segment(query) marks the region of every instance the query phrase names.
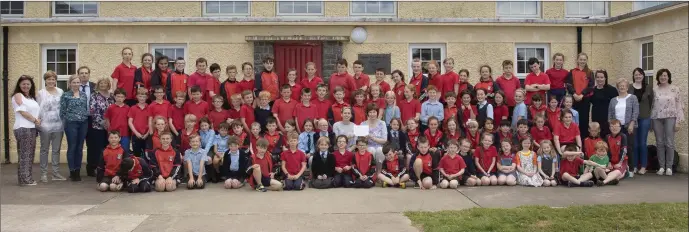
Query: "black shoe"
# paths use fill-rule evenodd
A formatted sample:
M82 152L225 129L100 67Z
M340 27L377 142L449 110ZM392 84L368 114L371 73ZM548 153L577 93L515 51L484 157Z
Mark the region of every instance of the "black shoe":
M76 169L78 170L75 170L75 181L82 181L80 175L80 169Z
M592 187L594 185L593 181L585 181L581 183L581 186L584 187Z
M87 176L91 177L95 177L96 175L96 173L94 168L89 168L88 166L86 170L87 172Z
M606 184L602 181L598 181L597 183L596 181L596 185L600 187L600 186L604 186Z
M607 184L612 185L616 185L620 182L618 181L620 180L614 179Z
M76 181L76 177L75 177L76 175L74 170L70 170L70 175L69 177L71 181Z

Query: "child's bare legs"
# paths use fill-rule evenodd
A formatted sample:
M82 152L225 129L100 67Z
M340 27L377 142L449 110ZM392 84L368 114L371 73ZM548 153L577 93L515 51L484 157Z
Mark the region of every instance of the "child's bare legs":
M497 180L497 185L504 185L506 184L507 176L503 175L499 175L498 179Z
M468 186L480 186L481 181L480 181L476 178L472 177L468 177L468 179L466 181L465 185Z
M509 186L515 186L517 183L517 181L514 175L508 175L506 178L506 182L505 184Z
M398 183L396 184L407 182L410 178L411 177L407 174L405 174L401 176Z
M160 177L158 177L155 182L155 191L160 192L164 192L166 188L166 180L164 178Z
M490 184L490 178L488 176L484 176L480 178L481 182L481 184L479 185L485 186L489 186Z
M549 187L550 185L550 180L548 180L544 178L543 177L543 182L542 186L545 187Z
M416 176L417 180L417 184L422 188L424 188L424 187L422 183L421 174L423 170L422 163L423 163L421 159L418 158L414 161L413 166L414 173Z
M176 180L171 177L167 177L169 178L165 179L165 190L168 191L174 191L176 190L177 186ZM157 185L157 182L156 183Z
M432 178L430 177L425 177L422 181L422 185L424 189L431 189L433 185Z
M270 185L268 188L269 190L274 191L281 191L283 188L283 186L281 182L277 180L271 178Z
M97 188L99 191L104 192L108 191L109 190L109 186L108 184L103 182L104 183L100 183Z
M494 175L493 175L489 177L490 184L493 185L497 185L497 177Z
M598 167L596 168L595 168L593 172L595 177L598 179L607 179L608 174L606 174L605 169Z
M457 179L453 179L455 180L451 180L449 183L449 188L454 189L456 189L459 185L459 183Z
M607 174L607 176L604 180L603 183L606 184L614 180L618 180L622 178L623 177L621 172L619 170L615 170Z
M409 166L410 161L412 156L410 155L412 154L408 154L404 157L406 157L405 161L407 168L406 166L407 170L411 170Z
M243 187L243 183L237 179L232 179L231 182L231 188L234 189L238 189L242 187Z
M123 186L123 184L122 183L116 184L113 183L112 185L111 183L109 187L110 191L114 191L116 192L121 190Z
M392 186L393 184L394 186L394 183L392 179L382 174L378 174L378 180L379 180Z
M449 182L445 179L443 179L439 184L438 186L442 189L445 189L449 187Z
M221 162L221 158L220 158L216 156L214 156L212 162L212 164L214 168L216 171L216 173L219 173L219 169Z
M581 184L581 181L572 176L568 173L563 173L562 175L562 179L568 182L570 182L574 184L579 185ZM587 173L584 175L589 174L589 175L591 174Z
M586 174L582 174L579 179L580 182L582 182L590 180L592 177L593 179L593 175L590 173L584 173Z
M253 169L252 175L254 179L254 181L258 184L255 186L259 186L262 185L261 180L262 176L260 166L259 168L257 164L255 168L254 166Z

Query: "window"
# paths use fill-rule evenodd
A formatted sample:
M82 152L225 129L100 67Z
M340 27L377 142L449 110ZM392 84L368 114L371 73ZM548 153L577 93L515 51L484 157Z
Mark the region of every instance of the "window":
M392 16L396 15L396 3L392 1L352 1L350 7L351 11L350 14L357 16Z
M179 57L183 57L186 61L186 45L151 45L151 53L154 55L156 59L161 56L167 56L169 60L168 65L170 69L174 70L174 66L175 60Z
M323 1L278 1L277 14L285 16L296 15L323 15Z
M445 57L446 53L446 48L445 44L412 44L409 48L409 70L410 76L412 72L411 65L414 59L419 58L424 68L424 73L428 73L425 68L429 61L433 60L437 61L439 65L438 70L440 72L442 72L442 62Z
M203 7L204 5L204 11L205 15L226 15L247 16L250 14L250 5L248 1L205 1Z
M540 68L543 73L550 63L548 59L549 59L549 46L546 44L516 44L515 55L516 75L521 78L525 78L527 74L531 72L528 64L528 60L533 57L537 58L540 62Z
M565 1L565 7L566 17L576 18L593 17L607 17L608 13L608 3L600 1L596 2L588 1L587 2L581 1Z
M2 15L2 17L22 17L24 13L24 8L25 6L23 1L1 1L0 4L0 15Z
M502 2L497 2L497 16L505 18L541 18L541 11L540 2L534 1L526 1L514 2L504 1Z
M47 45L42 47L42 68L44 73L50 70L54 71L58 76L58 80L57 87L67 91L69 77L77 72L77 45Z
M645 71L645 75L648 76L653 76L654 74L653 57L653 41L651 40L647 40L645 41L641 41L641 68Z
M98 2L76 1L53 1L53 16L98 16Z
M643 9L652 7L666 3L668 2L666 1L635 1L634 4L634 10L641 10Z

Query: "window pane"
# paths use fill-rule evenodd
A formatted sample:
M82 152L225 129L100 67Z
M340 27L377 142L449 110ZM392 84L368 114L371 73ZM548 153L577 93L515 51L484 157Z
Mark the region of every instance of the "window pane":
M55 60L56 55L56 51L52 49L48 49L50 50L47 50L47 53L46 58L48 62L54 62Z
M58 63L57 66L57 70L55 71L57 74L58 75L69 75L68 69L67 67L67 63Z
M390 14L394 13L394 10L395 2L389 2L385 1L387 2L381 2L380 11L380 13L390 13Z
M653 51L653 44L652 42L647 44L648 48L648 56L653 56L654 52Z
M497 3L498 9L498 14L503 15L508 15L510 14L510 10L511 8L509 2L499 2Z
M298 2L294 2L293 14L294 13L307 13L308 11L308 7L307 2L301 1L296 1Z
M84 3L84 11L82 11L86 14L97 14L97 3Z
M648 56L648 43L644 43L646 44L642 44L642 56Z
M605 15L605 3L603 2L593 2L593 10L592 15L595 15L600 16Z
M513 15L522 15L524 11L524 4L522 3L518 3L514 2L516 3L510 3L511 9L510 14Z
M77 72L76 68L76 64L75 62L71 62L69 63L68 64L68 73L71 74L76 74Z
M175 52L175 54L177 57L181 57L184 58L185 56L185 54L184 49L179 48L179 50L178 48Z
M234 13L241 14L248 14L249 12L249 3L245 1L237 1L235 2L234 3L235 6L233 14Z
M647 63L648 68L645 70L654 70L653 63L653 57L648 57L648 62L647 60L648 64Z
M527 60L531 58L535 57L535 49L534 49L528 48L530 49L525 49L525 60Z
M379 13L380 11L379 7L379 3L376 1L369 1L367 2L366 3L366 12L369 13Z
M0 4L0 9L7 10L11 9L10 8L10 3L12 2L6 1L1 1Z
M318 14L322 13L322 7L321 2L309 2L308 5L308 13Z
M518 61L517 64L517 73L527 73L526 70L526 62L522 61Z
M432 50L432 55L431 59L438 61L439 61L439 63L443 61L440 61L442 55L441 54L441 50L439 48L435 48L433 49Z
M524 2L526 3L522 3L525 5L524 10L524 14L527 15L538 15L538 3L536 2Z
M63 90L67 90L67 82L69 81L65 80L60 80L59 82L58 80L56 86L61 89Z
M206 13L212 14L219 13L219 3L216 1L207 1L206 4Z
M76 60L76 50L74 49L68 49L67 52L68 52L68 56L67 57L69 62L75 62Z
M543 61L545 56L544 53L544 49L538 48L540 49L536 49L537 52L535 53L537 53L536 58L537 58L541 61Z
M580 14L592 15L591 14L593 9L592 2L580 2L579 4L579 8Z
M293 13L293 2L279 2L279 12L282 13Z
M54 63L47 63L47 70L50 70L55 71L56 69L56 64Z
M60 62L67 62L67 50L61 49L56 51L57 53L57 61Z
M55 2L55 13L58 14L69 14L69 5L65 2Z
M366 4L362 2L352 2L352 12L355 13L366 13Z
M428 61L432 59L432 55L430 50L428 49L421 49L421 60L424 61Z
M417 48L413 49L412 50L412 59L414 59L419 58L419 60L421 56L420 53L420 49L415 49Z

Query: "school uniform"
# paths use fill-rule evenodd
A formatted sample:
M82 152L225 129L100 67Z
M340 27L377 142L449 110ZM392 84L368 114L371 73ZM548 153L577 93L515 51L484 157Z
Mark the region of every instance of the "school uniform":
M392 160L385 159L381 169L381 174L391 179L394 177L400 178L406 174L407 174L406 164L403 159L401 159L397 156L393 156Z
M268 118L274 118L270 106L267 106L263 108L257 105L254 109L254 115L255 121L259 123L261 126L261 130L263 131L267 131L267 122ZM246 125L250 126L249 124Z
M267 152L261 159L256 155L251 155L251 163L248 164L247 174L249 174L249 183L252 188L256 188L256 185L259 183L264 186L269 186L272 179L270 175L272 171L273 167L273 162L271 158L267 156ZM255 180L252 174L253 168L250 167L254 164L258 164L260 166L261 174L261 180Z
M352 167L353 171L353 178L354 182L353 187L356 188L372 188L375 184L375 179L377 179L374 175L376 171L376 164L375 160L370 152L364 150L364 153L357 152L354 156L352 161L353 165ZM364 175L368 177L365 181L360 179Z
M151 184L155 186L155 182L159 176L161 176L165 179L172 178L178 186L180 183L181 172L180 172L182 165L181 157L181 153L177 150L171 146L166 149L157 149L153 151L147 153L147 155L153 175L151 179Z
M145 192L150 192L151 190L150 178L152 177L152 172L149 166L143 158L137 157L132 157L133 162L133 166L131 170L127 170L119 169L118 175L124 184L124 188L130 193ZM139 183L135 185L132 181L139 178Z
M316 153L312 156L311 171L312 179L310 183L310 187L318 189L324 189L328 188L333 187L333 183L335 174L335 156L331 152L327 151L321 151ZM321 175L325 175L327 179L317 179Z
M465 171L462 175L462 177L460 181L460 185L466 185L466 182L472 175L475 176L477 175L477 170L476 168L474 159L472 155L470 154L461 155L461 151L459 155L463 160L465 164Z
M134 128L142 135L148 133L149 127L148 119L151 115L149 114L148 105L144 104L144 107L142 108L137 104L129 108L127 118L133 120L132 124ZM134 135L131 140L132 144L132 152L135 156L140 157L145 153L146 139L141 139Z
M388 132L387 141L393 146L395 151L401 151L401 155L404 160L404 155L408 154L412 154L412 151L409 143L409 139L408 134L402 131L398 131L388 130Z
M192 166L192 170L187 170L192 172L193 177L195 182L200 176L203 181L205 185L198 186L200 185L187 185L187 189L201 189L205 188L207 181L207 177L206 173L200 173L200 162L203 161L205 166L210 161L210 157L205 152L205 150L199 148L196 152L192 149L187 149L184 156L185 162L191 162ZM205 171L209 171L206 168Z
M331 152L335 151L334 150L334 146L336 145L336 136L334 132L330 131L319 131L321 132L317 132L313 137L314 137L314 141L318 141L320 138L321 137L327 137L329 140L329 145L330 143L329 150Z
M101 159L96 171L96 182L101 183L111 184L112 178L116 176L120 168L121 161L128 156L128 155L119 143L118 146L114 148L109 145L103 150L103 156Z
M415 154L410 160L409 166L413 167L415 160L418 158L422 159L422 163L423 169L420 175L421 180L427 177L431 177L433 185L438 185L439 181L440 174L438 170L438 166L440 161L440 154L437 152L432 152L428 151L430 152L426 154ZM409 171L411 181L417 182L418 180L414 171L411 167Z
M343 187L347 188L352 187L353 183L352 174L351 168L349 171L344 171L344 170L340 173L335 172L334 176L333 185L336 188ZM349 151L345 151L344 153L340 153L340 151L336 151L332 154L335 158L335 167L343 168L346 166L352 166L352 161L354 157L353 153Z
M293 151L290 149L281 153L280 158L281 162L283 162L286 170L284 182L285 183L284 190L302 190L305 186L303 178L303 173L294 180L287 179L287 175L297 175L305 166L307 161L306 156L303 152L297 149Z
M235 179L242 183L248 178L247 170L250 168L251 158L250 154L244 150L240 149L235 152L228 150L224 153L223 157L223 162L220 168L220 175L226 179Z

